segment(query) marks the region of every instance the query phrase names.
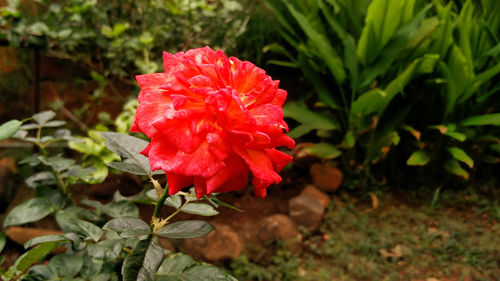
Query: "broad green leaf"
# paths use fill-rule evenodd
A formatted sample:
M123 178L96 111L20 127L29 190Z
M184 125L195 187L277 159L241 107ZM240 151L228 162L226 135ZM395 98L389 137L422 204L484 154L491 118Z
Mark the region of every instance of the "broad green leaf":
M22 122L17 120L11 120L5 123L0 126L0 141L11 137L19 130L22 124Z
M176 254L175 254L164 260L159 269L158 274L161 275L172 275L181 274L183 270L192 266L196 265L196 262L191 256L180 253Z
M103 261L101 260L95 259L87 255L85 255L81 258L83 258L83 262L81 270L81 276L86 278L86 280L96 280L91 278L91 277L95 276L101 272L103 265Z
M115 191L113 198L113 201L117 202L122 201L127 201L133 203L147 204L151 204L156 200L153 200L143 191L135 195L128 197L121 195L119 191Z
M4 232L1 232L0 235L0 253L2 252L5 246L6 242L6 236Z
M66 124L66 122L61 120L52 120L54 121L50 121L44 124L43 127L58 127Z
M148 172L146 172L143 166L139 164L131 162L111 162L106 165L117 170L128 173L139 175L148 175Z
M438 58L436 55L426 55L423 57L415 60L400 74L396 78L392 80L384 90L376 89L371 90L362 95L356 100L353 103L351 109L351 114L356 115L361 114L365 116L374 113L381 115L387 106L394 97L403 90L405 86L409 83L414 76L432 72L435 64Z
M19 225L31 222L37 221L56 211L58 209L51 201L46 198L42 198L36 197L29 200L17 206L11 210L5 219L3 225L4 228L11 226Z
M123 239L107 239L96 244L89 244L86 249L88 253L88 255L98 260L109 261L115 260L119 256L123 249L124 243Z
M474 116L467 118L463 121L462 120L462 125L467 126L480 126L489 125L500 126L500 113L493 113L491 114L487 114L478 116Z
M113 218L124 217L139 217L139 211L136 205L132 204L132 203L127 201L111 202L105 205L95 200L84 199L80 201L83 204L90 206L107 215Z
M175 194L170 196L165 200L165 204L174 208L178 209L181 205L181 197L179 195Z
M312 155L325 159L332 159L336 158L342 154L342 152L335 146L329 143L321 142L323 143L318 143L311 146L306 147L306 151L311 155Z
M398 57L400 53L404 51L411 37L415 32L426 13L432 6L430 4L421 9L417 15L407 23L400 27L388 43L379 53L376 60L374 62L362 69L361 78L357 86L358 89L364 89L373 83L378 76L384 74L391 66ZM433 54L426 53L427 57Z
M53 272L51 268L47 265L34 265L36 266L32 266L28 271L28 274L30 277L39 278L38 280L56 280L57 276L57 274Z
M66 233L71 232L75 233L81 236L86 240L90 239L96 242L100 240L104 233L98 226L94 224L84 220L79 219L76 214L72 214L67 211L60 211L56 213L56 220L61 229Z
M143 170L141 171L147 174L151 174L151 170L148 158L139 153L148 145L148 142L138 138L128 135L111 132L104 132L100 134L106 139L106 146L108 149L122 157L123 162L131 163Z
M201 203L189 203L180 209L182 212L199 215L206 216L213 216L219 214L219 212L214 209L213 206Z
M156 280L156 273L164 257L163 249L151 238L139 241L132 251L132 253L125 258L122 268L123 281L152 281Z
M106 223L103 227L104 230L113 231L119 232L122 237L133 237L141 235L146 235L151 233L151 229L149 225L142 220L135 217L122 217L113 219Z
M211 231L216 230L214 226L207 222L199 220L190 220L188 221L182 221L168 224L156 233L159 236L176 239L183 238L193 238L202 237L208 235Z
M430 160L430 157L427 152L419 150L414 152L413 152L407 161L407 165L412 166L423 166L427 164Z
M455 159L450 159L444 163L444 168L451 173L458 176L463 178L467 180L469 177L469 173L460 166L459 162Z
M16 274L26 271L32 264L38 261L55 249L59 246L59 242L47 242L42 244L37 247L32 249L25 253L17 259L14 265L10 267L4 275L11 278Z
M48 110L49 111L44 111L33 115L33 119L37 122L36 123L43 127L47 122L55 117L55 112Z
M341 127L333 120L326 118L322 115L314 112L308 109L303 103L297 102L290 102L285 105L284 110L284 116L291 118L301 123L300 127L302 128L299 134L293 134L294 129L288 134L294 137L299 137L313 130L336 130Z
M27 242L24 243L24 248L27 249L35 245L47 242L57 241L61 242L62 241L71 241L64 235L47 235L43 236L39 236L27 241Z
M236 281L238 280L221 269L207 264L197 264L190 256L182 254L176 254L164 260L159 269L157 275L157 281Z
M466 152L461 149L457 147L449 147L447 150L454 158L464 163L471 168L473 168L474 165L474 161L466 154Z
M461 142L464 142L466 140L467 136L464 134L457 132L453 131L449 131L445 133L444 134Z
M60 209L62 209L69 205L71 205L71 199L57 190L56 189L45 186L38 186L36 189L36 197L43 198L45 198L52 202L52 203Z
M58 276L67 277L73 277L77 275L80 271L83 265L83 261L82 257L74 254L60 254L53 257L49 262L49 266Z

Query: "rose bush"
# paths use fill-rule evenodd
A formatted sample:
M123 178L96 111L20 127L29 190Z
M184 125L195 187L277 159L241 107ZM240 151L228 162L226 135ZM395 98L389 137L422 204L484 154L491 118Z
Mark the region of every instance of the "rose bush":
M194 185L197 198L215 192L225 192L243 188L247 183L249 171L253 174L253 183L256 196L265 197L267 186L282 181L278 173L291 161L292 157L276 149L282 145L293 149L295 142L283 132L289 129L283 118L282 106L287 96L286 91L278 88L279 82L266 75L265 71L246 61L241 61L234 57L227 58L223 51L215 51L208 47L204 47L174 54L164 53L163 58L165 72L141 75L136 77L141 89L139 97L139 104L131 131L144 133L152 140L142 153L149 158L152 170L165 170L169 186L169 194L174 194L186 186Z

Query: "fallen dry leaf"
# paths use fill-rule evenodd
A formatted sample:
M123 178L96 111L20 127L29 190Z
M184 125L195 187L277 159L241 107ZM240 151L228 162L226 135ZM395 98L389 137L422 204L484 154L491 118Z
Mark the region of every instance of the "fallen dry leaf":
M446 232L447 231L440 230L434 227L430 227L429 229L428 227L428 234L432 234L443 237L444 238L449 238L451 236L450 233Z
M375 209L377 209L379 205L379 201L377 196L373 193L370 193L371 200L372 204L372 208Z
M381 249L379 252L383 257L388 259L393 258L400 258L403 256L401 244L397 244L394 248L388 250L386 249Z

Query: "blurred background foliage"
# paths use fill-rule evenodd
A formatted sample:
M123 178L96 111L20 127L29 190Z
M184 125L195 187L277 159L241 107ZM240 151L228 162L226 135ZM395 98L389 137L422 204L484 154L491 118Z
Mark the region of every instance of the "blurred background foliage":
M477 178L497 170L500 160L500 117L498 93L500 89L500 5L494 0L400 0L265 0L261 1L203 0L182 0L96 1L72 0L60 1L38 0L29 1L9 0L0 11L0 39L15 48L40 50L44 56L67 62L79 70L76 80L93 85L88 101L82 107L71 109L73 115L82 121L92 106L106 105L103 101L108 95L122 105L138 92L133 75L161 71L161 51L174 52L207 45L243 59L250 60L269 71L290 94L284 113L292 127L290 134L300 142L313 142L305 150L342 169L347 187L363 187L371 184L421 182ZM128 103L121 114L100 112L97 125L82 122L98 131L115 130L128 131L134 106ZM88 159L103 166L102 140L91 130L81 145L71 145ZM20 62L28 62L19 82L2 74L0 84L15 99L11 84L20 84L18 94L28 91L26 84L32 83L31 62L25 58Z
M311 85L311 90L307 95L295 96L285 109L285 115L301 123L290 134L295 137L311 137L316 144L307 148L310 153L338 159L344 171L353 177L350 186L364 186L369 183L379 183L385 181L382 175L407 181L413 175L422 180L439 179L449 174L468 180L477 167L499 167L499 135L500 115L499 111L500 63L500 5L495 1L440 1L406 0L400 1L378 0L369 1L317 0L306 1L292 0L265 0L266 4L274 13L281 27L280 33L287 44L267 46L274 52L281 55L282 59L274 62L286 66L299 68Z

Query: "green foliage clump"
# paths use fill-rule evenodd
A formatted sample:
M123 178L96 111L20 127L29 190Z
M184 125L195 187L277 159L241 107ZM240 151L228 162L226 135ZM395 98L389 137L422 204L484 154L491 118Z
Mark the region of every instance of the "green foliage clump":
M431 177L436 177L436 171L446 170L452 174L467 179L471 170L480 162L498 164L500 160L499 114L500 36L500 6L494 1L433 1L413 0L397 1L379 0L335 1L317 0L309 1L279 0L266 0L267 4L280 24L282 37L287 41L286 45L271 45L267 47L284 57L283 61L273 61L282 65L300 68L313 87L315 93L301 97L306 102L290 102L285 109L285 115L301 123L289 133L292 137L312 136L314 130L319 144L307 148L310 153L331 158L340 157L345 171L351 175L361 175L361 186L373 179L372 166L389 157L394 161L385 166L400 172L403 165L429 167Z

